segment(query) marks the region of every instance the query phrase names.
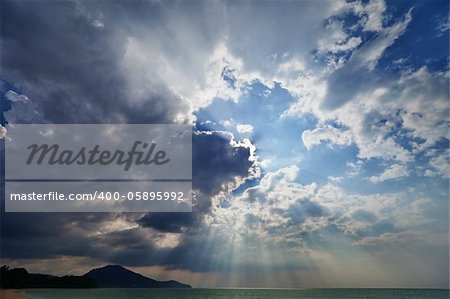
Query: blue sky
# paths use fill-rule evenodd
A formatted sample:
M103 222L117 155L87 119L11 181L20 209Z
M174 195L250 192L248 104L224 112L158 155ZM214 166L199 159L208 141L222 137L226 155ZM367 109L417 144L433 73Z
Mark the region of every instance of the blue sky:
M90 267L108 263L120 263L156 278L176 278L197 286L306 287L448 287L449 69L449 1L375 1L276 1L158 2L136 1L127 3L78 1L62 3L5 1L2 22L2 106L5 123L189 123L194 127L194 189L200 201L190 215L171 214L73 216L70 223L65 215L51 215L62 226L15 232L14 226L23 216L4 217L5 238L4 258L11 265L26 265L35 270L81 273ZM85 241L85 246L51 246L35 256L26 252L47 247L49 232L64 235L68 242L78 237ZM101 255L91 251L115 247L115 254ZM34 215L34 221L43 221L42 215ZM24 250L15 250L20 239ZM89 217L91 226L80 225Z

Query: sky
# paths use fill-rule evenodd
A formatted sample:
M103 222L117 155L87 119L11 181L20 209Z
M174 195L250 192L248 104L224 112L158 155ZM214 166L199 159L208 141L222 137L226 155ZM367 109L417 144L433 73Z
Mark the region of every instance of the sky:
M449 47L449 1L423 1L121 1L4 1L1 6L1 123L1 135L7 134L8 123L193 124L193 187L197 200L191 213L9 213L1 212L1 263L51 274L82 274L94 267L116 263L157 279L175 279L200 287L449 287Z

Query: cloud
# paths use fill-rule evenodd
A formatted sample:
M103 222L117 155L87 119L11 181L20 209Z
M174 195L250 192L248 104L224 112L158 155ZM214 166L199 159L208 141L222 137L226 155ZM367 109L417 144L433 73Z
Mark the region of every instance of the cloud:
M432 168L436 171L438 175L443 177L444 178L448 178L450 175L450 150L446 149L443 153L432 158L429 163ZM427 176L434 176L434 173L429 170L424 174Z
M225 135L219 132L196 132L193 136L193 182L192 180L193 189L196 194L196 201L194 204L192 213L149 213L144 216L138 221L141 226L148 227L164 232L185 232L191 229L196 229L203 224L204 216L210 213L212 202L212 198L223 191L228 192L228 189L239 184L244 179L251 175L254 163L251 159L251 150L244 144L233 144L230 135Z
M297 58L291 58L290 60L280 63L280 65L278 67L278 72L282 73L286 73L289 74L293 72L305 71L306 69L305 64Z
M377 83L377 78L372 76L370 72L374 70L379 60L383 54L395 41L398 37L402 35L412 19L411 12L408 12L403 19L386 28L381 32L371 41L367 42L356 51L353 52L348 62L343 66L332 73L328 79L327 92L325 96L326 101L322 102L322 108L335 110L344 104L352 100L362 91L366 90Z
M357 65L364 65L370 69L368 70L373 70L376 66L378 61L386 50L388 48L393 45L396 39L403 35L408 25L412 21L411 10L404 16L403 20L399 21L392 25L383 29L376 39L372 41L367 43L351 58L350 62L351 64L353 59Z
M322 29L322 20L345 9L345 2L314 2L299 12L293 3L263 3L257 6L240 3L213 3L199 2L194 5L150 2L136 4L124 3L118 4L83 2L67 2L53 4L36 3L26 6L7 0L5 10L2 59L6 62L3 66L3 77L10 82L23 82L23 95L33 100L42 115L42 122L90 123L101 122L168 123L191 121L191 111L206 106L215 98L220 98L237 101L245 91L247 85L255 80L264 81L282 58L281 54L273 55L278 50L261 41L268 39L278 39L271 44L283 49L293 57L301 54L301 60L311 44L315 44L316 35L309 28L316 28L319 35L327 35ZM244 39L239 33L245 27L248 33ZM278 14L284 14L283 22L275 21ZM285 31L288 27L290 31L282 35L272 33ZM20 121L14 110L9 115ZM291 35L302 36L292 40ZM38 41L34 36L42 36ZM29 51L33 47L33 56Z
M2 22L2 44L3 78L9 82L19 82L23 87L22 96L15 96L11 91L8 97L12 100L30 98L41 115L40 122L73 123L174 123L178 114L185 114L187 103L183 104L183 100L173 94L164 82L153 82L141 81L142 85L149 86L140 95L145 98L146 102L137 102L137 96L129 92L132 80L122 64L126 48L126 38L129 33L114 26L115 22L110 22L101 30L92 25L94 14L87 3L70 2L48 3L37 2L26 5L8 1L3 5L4 18ZM17 122L28 122L27 115L22 115L13 108L8 115ZM104 11L105 24L113 16ZM134 76L142 77L141 70L136 68Z
M347 162L346 165L348 169L347 174L350 176L358 176L361 172L364 163L362 160L358 160L355 162Z
M358 245L373 245L381 243L388 243L401 241L401 240L410 238L414 235L408 232L403 232L401 233L385 233L379 236L371 236L365 237L357 242L355 243Z
M229 192L252 174L254 150L249 142L237 142L230 133L222 132L205 132L197 131L193 137L193 187L196 197L192 213L133 213L129 214L97 213L86 213L74 215L61 213L16 215L2 212L1 218L2 238L2 259L54 259L61 256L74 257L84 257L93 261L108 263L118 263L128 266L161 265L161 266L194 271L210 271L213 266L212 262L204 265L198 263L195 250L204 247L205 241L203 233L205 229L204 222L211 212L212 202L216 195ZM213 257L213 252L205 252L204 258L206 262ZM114 251L106 250L115 247ZM74 244L73 239L80 243Z
M358 158L366 160L376 158L404 163L412 161L414 156L426 150L438 142L447 138L446 130L448 122L448 74L440 71L432 72L425 66L409 71L388 74L376 68L378 61L389 47L405 32L413 17L411 9L400 19L383 28L373 39L366 42L359 48L353 51L349 60L329 73L304 73L299 81L286 80L282 83L293 94L297 95L300 100L292 105L283 115L301 117L312 113L318 120L317 128L305 131L302 138L308 149L324 140L341 144L354 144L359 148ZM331 122L336 123L345 130L327 129L322 125ZM415 138L408 144L399 142L400 138Z
M409 171L406 166L398 164L394 164L384 170L384 172L377 176L371 176L369 180L373 183L378 183L383 182L389 180L393 180L402 178L408 176L410 172Z
M354 4L353 9L357 15L361 18L359 22L362 27L364 31L372 31L377 32L383 30L383 22L384 18L383 15L386 9L386 3L382 0L372 0L364 4L358 0Z
M325 127L316 128L313 130L307 130L302 133L302 140L305 147L309 150L315 145L319 145L323 141L328 141L332 144L344 146L350 146L353 142L353 138L349 130L344 130L340 129L330 126L323 126Z
M436 28L437 31L439 31L439 36L443 34L450 29L450 20L446 17L440 22Z
M249 133L253 133L254 127L252 125L246 124L238 124L236 128L239 133L244 134Z
M329 180L332 182L338 183L342 181L343 177L331 176L329 176L328 179Z
M251 244L264 244L269 247L273 244L283 244L283 255L292 267L305 267L300 262L302 256L308 256L308 252L320 252L324 254L333 250L333 237L343 241L338 246L344 246L346 252L354 252L355 247L376 245L386 255L385 246L401 235L401 241L411 245L410 250L416 250L413 244L418 238L409 231L415 231L421 238L446 221L442 217L432 218L431 222L427 222L429 215L435 214L439 206L446 205L445 201L437 203L412 191L369 194L361 194L348 192L332 183L321 186L314 183L305 186L297 182L301 172L297 167L291 166L269 173L262 178L259 185L248 189L241 195L234 198L230 198L227 205L214 205L211 222L217 228L226 227L228 231L223 233L225 238L234 238L235 242L249 245L248 250L252 250ZM434 237L438 238L439 232L433 232ZM320 263L315 257L310 256L315 262ZM330 257L331 261L337 257Z
M0 125L0 139L4 139L7 135L7 130L4 126Z
M327 35L319 39L318 42L317 48L319 52L324 53L330 52L332 53L345 52L353 50L359 46L362 42L362 38L358 37L351 36L345 32L343 21L331 21L326 27Z
M5 95L6 99L7 99L12 102L28 102L29 100L29 99L26 95L20 94L20 95L15 92L11 90L9 90Z
M449 123L448 115L450 110L448 103L449 94L448 87L448 82L449 74L441 72L432 72L425 66L417 70L403 75L400 79L397 86L393 86L393 90L398 89L398 92L391 92L390 97L398 97L398 104L397 108L402 108L402 123L404 127L411 131L413 137L425 140L425 142L416 145L417 151L422 151L433 145L441 139L447 138L447 126Z

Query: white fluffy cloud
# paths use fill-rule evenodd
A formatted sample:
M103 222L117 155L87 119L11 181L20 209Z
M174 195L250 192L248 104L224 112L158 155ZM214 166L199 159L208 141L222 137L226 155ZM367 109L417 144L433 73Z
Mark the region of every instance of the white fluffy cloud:
M306 148L309 150L315 145L319 144L323 141L329 141L331 144L347 146L352 144L353 140L351 132L348 130L339 129L331 126L326 126L324 127L316 128L313 130L307 130L302 133L302 140Z
M434 171L428 169L425 173L425 176L433 176L438 175L443 177L444 178L449 178L450 176L450 150L448 149L439 155L434 156L430 161L430 165Z
M390 180L398 179L409 175L409 171L406 166L398 164L394 164L384 170L384 172L377 176L373 176L369 178L372 183L377 183L385 181Z
M386 5L384 0L372 0L365 4L359 1L355 2L353 8L355 12L361 19L359 23L363 28L364 31L372 31L377 32L383 30L383 15L386 9Z
M287 89L300 100L287 110L283 116L303 116L311 113L319 119L317 128L304 131L302 135L303 142L308 150L324 141L328 141L332 144L345 145L355 144L359 150L358 157L364 160L379 158L389 161L395 161L404 164L413 160L415 155L428 149L442 139L448 137L449 112L448 99L448 86L449 74L445 72L432 72L426 66L394 75L390 73L387 77L375 68L385 52L405 31L412 19L412 11L407 12L404 17L384 28L383 21L385 6L383 1L373 1L366 5L358 4L352 8L362 17L361 22L366 30L378 32L376 37L359 48L348 52L352 56L346 61L341 61L339 66L326 72L301 72L297 78L293 79L287 76L278 78ZM329 128L325 123L336 122L345 129ZM393 137L414 138L408 145ZM404 174L408 171L403 167L395 169ZM430 165L431 170L437 166ZM378 181L374 176L373 180Z
M330 228L336 229L342 234L342 238L350 237L353 246L363 246L396 241L397 237L403 236L399 240L416 240L416 236L407 232L415 230L420 234L425 235L422 231L418 232L416 228L421 225L426 232L428 225L435 225L441 221L439 217L435 219L429 219L429 213L434 213L440 206L422 194L409 191L369 195L347 192L333 182L320 186L314 183L304 185L296 182L297 178L302 175L300 169L296 166L290 166L267 174L262 178L259 185L248 189L241 195L235 198L227 197L215 198L217 200L211 222L220 227L226 227L236 233L244 244L246 240L291 244L288 247L295 252L304 252L304 250L321 250L326 253L326 248L318 248L319 244L312 242L311 238L321 239ZM395 172L398 167L394 165L382 179L388 179L394 177L389 172ZM225 200L227 204L221 204ZM301 236L307 236L306 240Z
M251 133L253 132L254 128L252 125L248 124L238 124L236 127L237 131L242 134Z
M326 53L328 52L335 53L343 51L349 51L354 49L362 43L361 37L352 37L347 34L344 29L342 21L336 21L329 23L325 30L328 35L318 39L317 46L318 50L322 53Z
M378 61L387 48L389 48L404 32L410 22L412 18L410 10L405 16L404 19L388 27L382 29L377 38L363 46L356 54L358 54L352 57L356 62L356 63L366 65L372 71L376 66Z

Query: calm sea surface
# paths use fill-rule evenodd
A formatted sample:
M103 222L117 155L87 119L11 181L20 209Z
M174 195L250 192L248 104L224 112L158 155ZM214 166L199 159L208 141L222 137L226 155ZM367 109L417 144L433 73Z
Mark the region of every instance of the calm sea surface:
M189 299L223 299L227 298L264 299L276 299L281 298L285 299L298 298L308 299L327 298L331 298L335 299L344 298L360 299L364 298L383 299L445 299L449 299L449 290L402 289L185 289L181 290L171 289L110 289L68 290L61 289L57 290L29 290L22 293L34 299L120 299L135 298L143 299L147 298L158 299L178 298Z

